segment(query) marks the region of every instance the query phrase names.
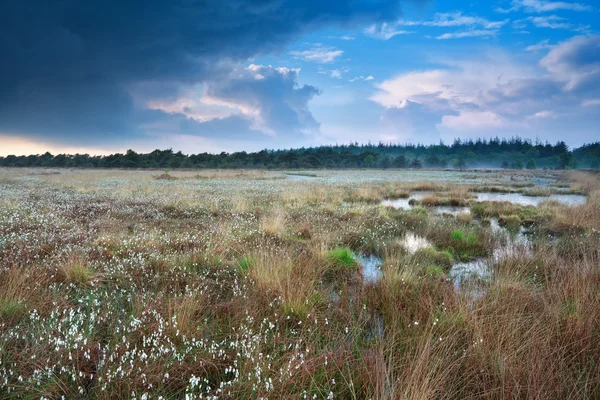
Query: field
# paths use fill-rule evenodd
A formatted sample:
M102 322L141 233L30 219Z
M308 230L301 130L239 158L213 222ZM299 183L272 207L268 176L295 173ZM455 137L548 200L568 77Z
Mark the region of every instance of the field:
M0 169L0 399L226 398L391 399L524 398L551 399L600 398L600 175L582 172L380 170L376 171L161 171Z

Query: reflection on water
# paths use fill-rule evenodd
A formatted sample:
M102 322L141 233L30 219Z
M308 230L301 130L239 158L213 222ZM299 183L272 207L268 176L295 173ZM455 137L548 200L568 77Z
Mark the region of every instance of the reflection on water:
M485 293L483 285L477 285L478 282L489 280L493 266L504 259L518 255L523 255L529 257L533 256L532 244L526 229L521 226L518 231L512 232L498 224L498 219L492 218L490 221L490 229L497 235L502 236L502 244L498 246L493 250L492 255L489 259L481 258L467 262L459 262L454 264L448 276L453 279L454 284L456 291L468 291L468 294L475 299L480 297ZM469 285L464 284L468 281L472 281L475 284Z
M365 256L362 252L357 257L358 262L361 264L364 281L365 284L370 283L377 283L381 278L383 274L380 267L383 263L382 259L374 255Z
M412 192L409 198L403 199L391 199L383 200L381 204L385 206L389 206L393 207L397 209L401 209L408 210L415 207L409 204L410 200L421 200L426 197L432 195L432 192Z
M539 196L538 197L526 196L520 193L495 193L483 192L481 193L476 193L478 201L508 202L525 206L537 206L541 203L549 200L556 201L565 205L574 206L585 204L586 200L586 196L582 195L564 194L554 194L545 197Z
M549 196L526 196L520 193L502 193L483 192L479 193L475 193L477 197L476 201L481 202L485 201L500 202L508 202L525 206L537 206L541 203L547 201L555 201L568 206L576 206L585 204L587 197L583 195L569 194L553 194ZM431 195L431 192L413 192L409 198L403 199L391 199L383 200L381 204L384 206L390 206L398 209L409 210L415 208L410 203L411 200L421 200L426 197ZM445 214L458 215L462 213L470 213L469 207L457 207L435 206L436 207L429 207L439 214Z
M436 206L431 208L438 214L448 214L456 216L463 214L470 214L470 208L468 207L450 206Z
M428 240L420 236L416 235L412 232L407 232L401 242L402 246L406 249L409 254L413 254L419 250L425 248L433 246Z
M473 278L486 279L490 277L490 272L488 263L486 259L480 258L475 260L467 262L459 262L454 264L449 273L449 277L453 279L454 285L457 291L462 289L464 282Z

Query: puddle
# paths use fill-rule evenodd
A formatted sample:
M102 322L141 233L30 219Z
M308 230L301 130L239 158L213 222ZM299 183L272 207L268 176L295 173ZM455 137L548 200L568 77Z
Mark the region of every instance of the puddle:
M291 174L284 174L287 180L295 181L299 181L312 180L318 177L316 176L309 175Z
M419 250L425 248L433 246L428 240L415 234L409 231L404 237L401 242L402 246L406 249L409 254L413 254Z
M533 254L531 241L526 229L522 225L517 232L511 232L506 228L499 225L497 217L490 219L490 229L495 233L503 236L504 243L494 249L490 258L479 258L472 261L455 263L451 269L449 277L453 279L455 289L458 291L465 291L475 299L479 298L485 294L485 290L483 286L477 284L477 280L488 280L491 276L491 268L500 261L505 258L523 254L530 257ZM473 285L465 285L466 282L474 279Z
M550 185L552 183L556 182L556 179L554 178L540 177L534 177L533 179L532 177L532 182L535 186L539 186L546 187Z
M397 209L409 210L415 207L409 204L410 200L421 200L427 196L431 195L431 192L412 192L409 198L403 199L391 199L383 200L381 204L385 206L389 206L393 207Z
M521 225L518 232L512 232L505 228L499 225L497 217L490 219L490 225L492 232L503 235L507 243L494 249L492 254L494 262L497 262L504 258L522 254L528 256L532 256L532 244L526 229Z
M490 277L490 272L487 260L483 258L480 258L475 260L467 262L459 262L454 264L449 273L449 277L453 279L455 289L459 292L462 288L464 283L472 278L487 279ZM483 293L480 288L473 293L477 295L482 295Z
M416 207L410 204L410 200L421 200L427 197L432 195L432 192L412 192L409 198L403 199L393 199L383 200L381 204L384 206L389 206L393 207L397 209L409 210ZM456 216L460 214L467 214L471 212L469 207L441 206L433 206L431 207L425 207L428 209L433 211L438 214L448 214Z
M450 206L437 206L433 207L430 207L438 214L448 214L456 216L463 214L470 214L470 208L468 207Z
M477 197L478 202L486 201L499 202L508 202L525 206L537 206L541 203L550 200L556 201L565 205L574 206L585 204L587 197L583 195L565 194L554 194L542 197L540 196L535 197L531 196L526 196L520 193L498 193L485 192L481 193L475 193Z
M358 262L362 265L362 272L364 279L364 284L372 283L376 283L380 280L383 275L383 273L379 267L384 263L381 258L374 255L367 256L361 253L357 257Z

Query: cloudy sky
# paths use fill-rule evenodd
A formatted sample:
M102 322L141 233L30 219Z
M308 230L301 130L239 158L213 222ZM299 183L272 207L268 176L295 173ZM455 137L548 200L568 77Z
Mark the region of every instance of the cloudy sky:
M141 151L170 148L188 153L284 148L348 142L450 142L456 137L520 136L554 142L561 139L574 146L600 140L600 5L595 1L505 0L477 1L319 0L133 0L75 1L20 0L0 3L0 155L38 153L43 151L100 154L131 149Z

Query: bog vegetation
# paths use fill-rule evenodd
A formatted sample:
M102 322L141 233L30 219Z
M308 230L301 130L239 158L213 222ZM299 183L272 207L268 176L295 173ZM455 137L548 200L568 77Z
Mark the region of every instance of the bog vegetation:
M437 399L476 398L600 399L600 176L587 172L327 171L293 174L265 171L164 172L58 169L47 175L14 168L0 170L0 398L176 399L180 398Z

